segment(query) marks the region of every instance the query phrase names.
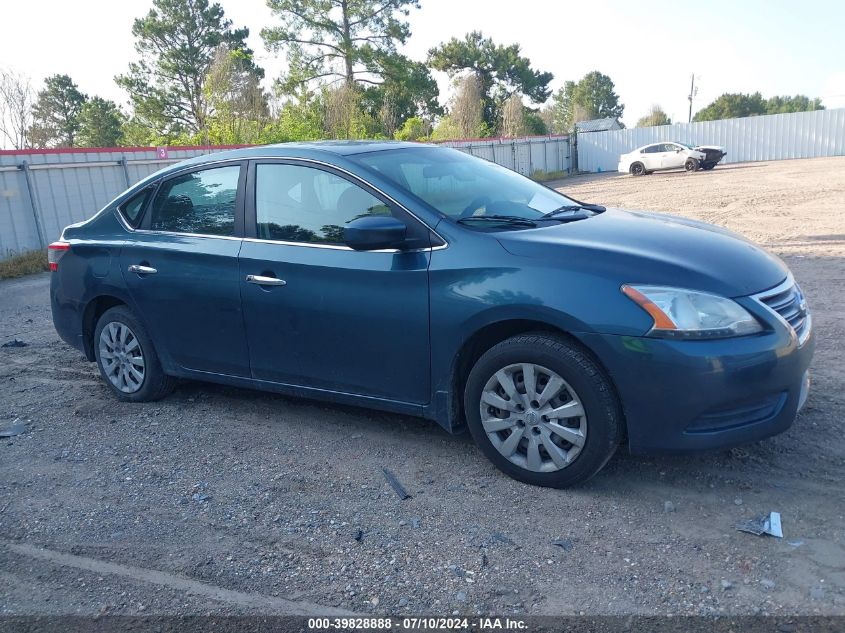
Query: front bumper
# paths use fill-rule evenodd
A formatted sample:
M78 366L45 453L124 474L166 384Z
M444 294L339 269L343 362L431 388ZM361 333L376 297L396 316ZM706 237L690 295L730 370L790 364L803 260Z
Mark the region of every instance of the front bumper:
M724 448L759 440L788 430L806 399L809 386L809 368L813 355L815 340L812 331L801 345L791 328L774 323L774 328L758 335L730 339L697 341L596 334L585 335L582 339L597 355L609 372L621 398L626 419L630 451L634 453L672 453Z

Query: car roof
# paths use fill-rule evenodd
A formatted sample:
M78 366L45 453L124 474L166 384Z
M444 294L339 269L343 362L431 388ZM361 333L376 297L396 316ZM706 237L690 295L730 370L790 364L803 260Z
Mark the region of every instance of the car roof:
M310 158L333 156L349 156L358 154L408 148L432 147L432 145L412 142L363 140L359 141L345 140L328 140L324 141L298 142L283 143L249 147L202 155L185 161L181 164L196 164L231 159L245 159L259 157L265 158L269 157Z

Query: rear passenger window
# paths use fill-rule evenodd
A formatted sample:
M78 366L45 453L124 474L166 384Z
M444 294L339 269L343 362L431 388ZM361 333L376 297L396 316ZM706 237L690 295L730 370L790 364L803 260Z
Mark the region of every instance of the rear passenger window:
M234 233L235 203L241 166L236 165L197 171L165 181L161 186L152 204L150 230L211 235L232 236Z
M133 228L137 228L142 218L142 213L151 194L153 189L148 187L119 206L119 210L125 221Z

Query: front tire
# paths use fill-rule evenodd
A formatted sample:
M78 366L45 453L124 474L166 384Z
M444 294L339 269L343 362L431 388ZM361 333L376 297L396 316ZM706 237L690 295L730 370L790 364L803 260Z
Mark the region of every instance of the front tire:
M126 306L118 306L105 311L98 321L94 335L95 358L102 377L111 390L121 401L142 402L158 400L171 392L175 384L175 379L164 373L152 342L143 326Z
M482 355L469 374L464 395L464 404L469 430L479 448L501 471L522 482L540 486L563 488L583 482L597 473L612 456L621 440L623 424L620 404L608 377L587 352L564 337L546 333L535 333L516 336L499 343Z

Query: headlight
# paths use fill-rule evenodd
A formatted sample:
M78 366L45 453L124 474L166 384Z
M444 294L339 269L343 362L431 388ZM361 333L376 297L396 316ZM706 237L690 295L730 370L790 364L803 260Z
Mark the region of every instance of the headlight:
M654 319L654 324L648 335L676 338L715 338L748 335L762 331L762 326L750 313L733 300L716 295L684 289L657 286L637 285L622 285L622 292L647 312Z

